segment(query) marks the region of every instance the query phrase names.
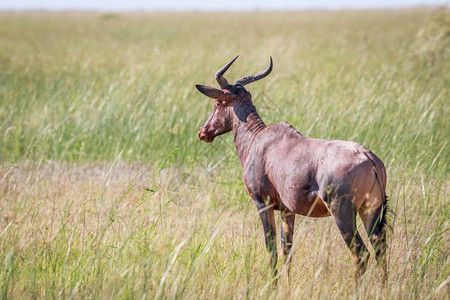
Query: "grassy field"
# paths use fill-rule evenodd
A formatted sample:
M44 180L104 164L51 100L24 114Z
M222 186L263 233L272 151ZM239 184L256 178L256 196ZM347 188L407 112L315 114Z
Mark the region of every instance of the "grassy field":
M0 299L9 298L137 298L228 299L232 298L311 299L446 299L450 298L449 219L450 21L449 9L386 11L182 13L114 14L88 13L0 12ZM211 145L197 141L197 131L212 109L212 102L195 90L195 83L214 85L214 72L238 53L240 58L227 73L230 81L266 68L270 54L274 60L274 70L268 78L248 86L262 119L267 123L287 121L305 135L318 138L353 140L374 151L386 163L391 207L395 210L394 229L389 235L389 283L383 289L374 259L357 290L353 281L353 261L332 219L297 218L291 276L288 282L282 265L278 286L271 285L261 225L256 210L241 181L241 170L230 134L216 139Z

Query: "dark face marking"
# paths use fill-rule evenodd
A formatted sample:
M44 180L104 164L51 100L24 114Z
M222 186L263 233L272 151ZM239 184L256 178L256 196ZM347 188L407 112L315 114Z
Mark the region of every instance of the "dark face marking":
M232 130L232 123L231 106L224 101L219 100L215 100L214 108L210 116L205 123L200 129L198 133L199 139L205 142L210 143L214 140L215 137L226 133Z

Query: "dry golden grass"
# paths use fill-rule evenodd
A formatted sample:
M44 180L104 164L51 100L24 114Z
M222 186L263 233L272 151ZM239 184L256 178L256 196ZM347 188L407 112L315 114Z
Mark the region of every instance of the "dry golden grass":
M446 299L449 294L448 231L448 206L444 198L420 214L406 201L415 188L399 189L395 226L394 232L389 235L389 257L390 275L387 287L382 289L379 271L373 258L357 292L353 280L353 261L331 218L321 219L297 218L291 276L289 284L283 267L278 287L273 288L270 282L262 231L256 210L250 200L239 206L227 204L227 198L232 189L204 180L212 175L200 170L193 171L185 178L175 169L165 169L155 177L155 169L137 164L97 163L93 165L74 165L55 163L36 166L26 164L2 169L0 197L6 200L1 206L1 249L5 250L2 292L5 297L47 297L153 298L264 298L289 299L310 298L341 298L386 299L427 298ZM443 185L440 194L448 196L448 186ZM367 237L361 229L366 242Z

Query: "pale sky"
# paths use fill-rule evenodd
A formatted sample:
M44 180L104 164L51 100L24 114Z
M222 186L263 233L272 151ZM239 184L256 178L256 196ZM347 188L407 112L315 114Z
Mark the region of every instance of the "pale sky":
M0 10L34 10L38 9L51 10L93 10L106 11L165 10L269 10L276 9L280 10L293 9L355 9L378 8L397 8L417 6L436 6L449 5L450 0L340 0L252 0L223 0L221 1L213 0L125 0L116 1L110 0L18 0L0 0Z

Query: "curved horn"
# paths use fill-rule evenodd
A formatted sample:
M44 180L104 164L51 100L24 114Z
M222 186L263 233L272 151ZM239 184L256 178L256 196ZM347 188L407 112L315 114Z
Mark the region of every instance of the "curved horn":
M216 80L221 88L223 89L227 86L229 85L227 81L223 76L223 75L229 68L233 63L239 56L239 55L237 56L229 62L226 65L216 72L215 76Z
M261 79L265 77L270 74L271 70L272 72L273 64L272 57L270 57L270 61L269 65L266 70L263 71L259 73L249 76L244 77L236 81L235 84L239 84L243 86L245 85Z

